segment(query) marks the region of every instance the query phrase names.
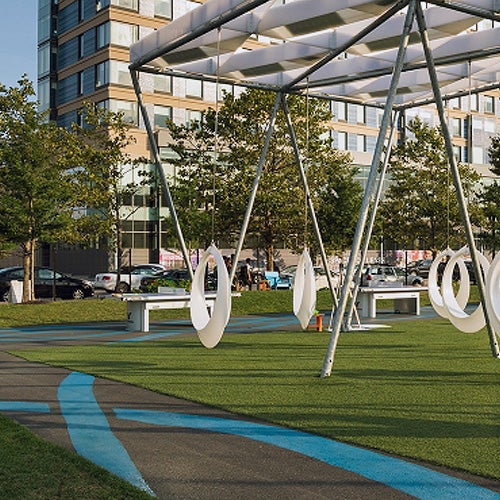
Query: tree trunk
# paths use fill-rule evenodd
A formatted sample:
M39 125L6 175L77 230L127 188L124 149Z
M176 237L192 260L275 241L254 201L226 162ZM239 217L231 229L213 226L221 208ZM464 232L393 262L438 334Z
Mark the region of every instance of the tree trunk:
M30 279L32 266L31 263L32 254L31 250L32 242L28 240L23 246L23 269L24 273L23 282L23 289L22 302L24 303L30 301L31 297Z
M272 245L268 245L267 247L266 245L266 250L267 270L272 271L274 270L274 246Z

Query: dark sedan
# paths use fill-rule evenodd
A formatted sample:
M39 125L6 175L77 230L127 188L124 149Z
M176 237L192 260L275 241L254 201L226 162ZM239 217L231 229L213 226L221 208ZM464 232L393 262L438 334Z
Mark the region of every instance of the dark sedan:
M94 289L90 282L59 273L51 269L42 267L36 267L34 284L35 294L35 298L53 298L53 288L55 285L55 293L57 298L68 299L81 299L94 295ZM22 267L19 266L0 269L0 300L7 301L9 293L11 281L23 281L24 271Z

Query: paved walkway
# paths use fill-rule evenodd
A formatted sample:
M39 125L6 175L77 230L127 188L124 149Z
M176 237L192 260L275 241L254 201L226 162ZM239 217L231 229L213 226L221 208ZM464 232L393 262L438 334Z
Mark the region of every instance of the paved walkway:
M77 452L151 494L163 499L311 499L315 498L370 499L400 499L407 498L440 499L500 499L500 482L424 466L316 436L239 417L229 413L128 385L18 359L4 351L30 346L106 342L134 342L174 335L192 335L193 331L187 321L174 321L155 325L147 335L126 332L122 323L30 327L0 330L0 366L2 378L0 389L0 410L46 439ZM279 328L300 329L292 315L269 315L249 318L232 318L228 331L248 332L267 331ZM378 323L390 318L377 318Z

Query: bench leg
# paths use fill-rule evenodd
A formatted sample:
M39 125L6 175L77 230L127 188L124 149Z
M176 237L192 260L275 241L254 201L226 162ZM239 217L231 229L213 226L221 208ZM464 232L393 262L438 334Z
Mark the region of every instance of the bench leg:
M127 302L127 330L132 331L149 332L149 311L144 303L138 302Z

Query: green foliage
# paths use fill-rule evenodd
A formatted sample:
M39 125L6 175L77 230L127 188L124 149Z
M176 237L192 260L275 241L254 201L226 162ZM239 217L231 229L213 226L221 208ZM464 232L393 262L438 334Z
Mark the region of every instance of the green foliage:
M459 210L458 202L450 171L443 137L439 128L434 128L416 118L408 124L409 137L402 143L393 148L388 169L391 181L380 207L378 223L383 225L383 234L398 242L401 247L437 250L448 246L455 247L463 245L465 234ZM463 190L468 200L468 209L473 223L480 221L480 209L474 194L474 189L480 177L470 166L462 164L459 167Z
M500 182L497 180L491 184L485 186L480 195L480 200L482 204L483 215L480 236L485 247L494 254L500 247ZM494 175L500 176L500 136L496 136L491 138L491 144L488 151L490 157L491 171Z
M480 195L480 199L482 204L483 216L483 223L479 235L486 248L495 254L500 248L500 184L498 181L484 187L484 188Z
M490 162L492 166L491 170L495 175L500 176L500 134L491 138L491 144L488 150L489 158L490 156Z
M173 160L176 170L172 191L183 230L192 246L206 246L212 240L212 217L214 221L214 240L231 245L237 238L246 209L274 103L274 96L268 93L250 89L238 97L226 93L223 105L217 113L213 109L208 110L202 124L194 124L189 128L167 123L174 141L173 148L178 158ZM324 238L329 249L340 250L346 248L355 226L355 217L361 196L361 189L354 179L355 172L349 155L335 151L324 137L331 117L327 103L316 99L306 101L305 97L291 96L288 102L298 141L308 172L308 180L320 223L325 229L335 225L336 231L325 231ZM255 245L266 249L268 265L272 266L272 251L275 244L282 243L291 248L301 249L305 239L313 240L312 231L305 231L305 196L283 114L279 113L256 197L248 232L249 239ZM217 164L214 165L215 131L217 127Z
M183 288L189 292L191 288L191 280L173 280L165 278L159 278L161 279L156 279L147 284L145 287L147 293L158 293L158 287Z
M71 190L68 168L74 167L73 140L68 132L47 121L45 115L38 112L36 102L32 99L35 94L31 83L25 78L19 81L19 86L7 88L0 84L0 214L0 231L3 245L19 245L23 252L25 269L30 269L31 261L34 250L39 241L51 242L59 241L73 222L72 215L74 205L71 198ZM30 274L25 272L24 300L28 300Z

